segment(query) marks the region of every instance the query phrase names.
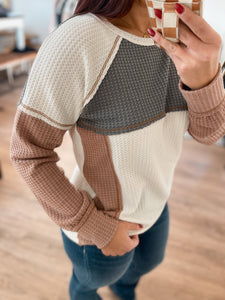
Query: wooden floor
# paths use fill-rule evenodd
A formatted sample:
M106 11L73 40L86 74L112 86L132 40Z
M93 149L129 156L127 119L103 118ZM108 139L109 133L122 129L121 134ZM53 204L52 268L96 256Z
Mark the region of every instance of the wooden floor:
M137 288L137 300L225 300L225 155L225 148L216 145L210 146L203 145L193 140L185 139L182 154L175 173L174 182L169 201L171 220L170 234L166 256L164 263L151 273L143 276ZM26 77L19 77L16 82L17 87L9 93L7 84L0 84L0 106L5 109L0 112L0 155L3 171L3 178L0 182L0 300L68 300L68 286L71 270L70 264L64 252L59 229L47 216L37 202L32 194L13 168L9 159L9 145L12 125L17 103L22 91L21 87L25 81ZM67 176L71 176L74 159L72 153L72 145L66 133L64 142L58 151L62 159L60 164L65 170ZM106 286L98 291L104 300L117 299L112 296Z

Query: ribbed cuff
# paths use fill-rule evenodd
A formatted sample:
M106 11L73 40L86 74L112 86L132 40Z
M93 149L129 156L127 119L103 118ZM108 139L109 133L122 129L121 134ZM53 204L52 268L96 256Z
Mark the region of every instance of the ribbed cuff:
M115 234L118 226L119 220L113 218L108 215L102 211L98 210L94 207L88 218L78 232L79 235L83 238L88 241L92 241L94 245L95 245L100 249L104 247L111 241Z
M187 102L188 106L188 109L196 113L205 113L216 108L218 106L219 106L224 99L225 95L225 91L223 85L223 81L221 69L221 65L219 65L218 73L217 74L210 84L200 89L192 91L193 90L189 91L184 89L182 81L179 82L179 88L182 94Z

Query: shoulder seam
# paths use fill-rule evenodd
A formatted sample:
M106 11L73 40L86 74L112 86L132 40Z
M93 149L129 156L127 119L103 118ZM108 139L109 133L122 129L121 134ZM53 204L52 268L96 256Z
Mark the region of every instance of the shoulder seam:
M49 117L45 114L40 111L39 111L28 106L23 103L21 103L20 106L21 106L29 111L36 113L41 116L42 116L48 120L56 125L67 128L67 127L71 128L70 127L74 125L75 124L64 124L57 122L51 118Z

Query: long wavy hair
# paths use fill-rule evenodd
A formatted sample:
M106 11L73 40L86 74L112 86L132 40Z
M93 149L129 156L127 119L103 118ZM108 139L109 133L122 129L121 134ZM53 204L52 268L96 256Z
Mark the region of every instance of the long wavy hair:
M100 17L119 18L124 16L129 12L132 7L134 0L78 0L75 10L74 15L79 15L87 13L92 13Z

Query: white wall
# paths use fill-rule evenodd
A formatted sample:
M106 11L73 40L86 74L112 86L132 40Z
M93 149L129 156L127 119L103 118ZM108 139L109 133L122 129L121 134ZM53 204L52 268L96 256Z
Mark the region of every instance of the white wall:
M223 0L204 0L203 13L203 15L206 21L220 34L223 39L225 39L225 1Z
M54 5L54 0L11 0L12 12L24 15L25 28L25 32L31 34L37 34L40 38L39 42L42 42L47 35L48 35L49 27L52 15L52 13Z
M223 40L223 44L221 54L221 63L225 63L225 1L223 0L204 0L203 12L203 16L206 21L218 32Z

